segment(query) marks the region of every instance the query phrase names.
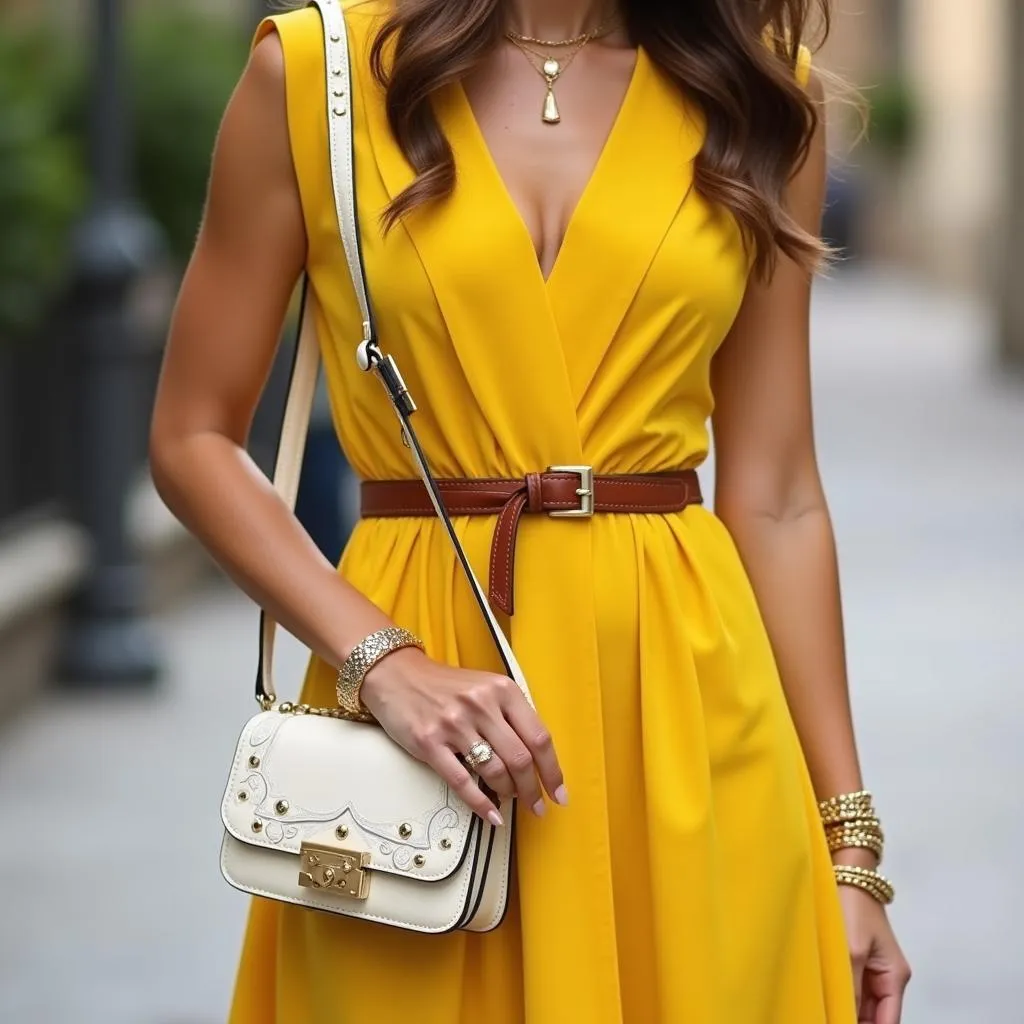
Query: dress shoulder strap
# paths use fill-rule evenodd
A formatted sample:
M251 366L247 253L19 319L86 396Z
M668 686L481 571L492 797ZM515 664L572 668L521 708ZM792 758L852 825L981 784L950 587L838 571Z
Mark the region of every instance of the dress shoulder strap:
M795 76L798 82L802 87L806 88L809 83L812 65L812 54L809 48L805 45L801 44L798 51L796 66L795 71Z
M324 113L326 106L325 63L322 23L317 10L313 6L265 18L259 25L254 36L253 47L275 31L280 40L284 56L285 84L289 139L306 225L307 237L312 239L317 225L316 213L332 206L329 181L324 171L330 157Z

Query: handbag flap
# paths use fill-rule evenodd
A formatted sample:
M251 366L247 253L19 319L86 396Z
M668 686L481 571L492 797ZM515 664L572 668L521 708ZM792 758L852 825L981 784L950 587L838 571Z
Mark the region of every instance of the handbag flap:
M273 710L256 714L245 726L239 740L222 805L222 821L229 834L247 844L298 855L303 841L330 842L356 852L369 852L371 869L435 882L450 876L460 865L466 853L474 816L467 806L430 767L415 759L389 738L379 726L309 714L284 714Z

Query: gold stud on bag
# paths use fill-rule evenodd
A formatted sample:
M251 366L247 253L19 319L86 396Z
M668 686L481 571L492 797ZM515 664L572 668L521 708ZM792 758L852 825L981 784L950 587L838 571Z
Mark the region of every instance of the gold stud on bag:
M224 830L220 869L229 883L247 893L310 908L422 932L493 929L502 921L507 901L511 864L514 803L505 801L499 810L506 824L497 828L477 817L432 769L412 757L373 722L358 696L363 677L380 658L402 647L422 645L415 636L395 627L365 639L338 675L338 708L320 708L277 701L273 681L273 653L276 624L265 612L261 617L256 695L261 711L247 722L237 743L221 807ZM357 230L352 160L351 75L343 15L338 0L314 0L324 23L331 172L338 223L363 321L363 335L357 354L360 366L383 383L417 468L449 538L507 672L530 701L522 671L457 538L410 420L417 409L393 360L381 352L375 336ZM302 316L274 476L274 487L290 508L294 503L318 364L314 290L306 280Z

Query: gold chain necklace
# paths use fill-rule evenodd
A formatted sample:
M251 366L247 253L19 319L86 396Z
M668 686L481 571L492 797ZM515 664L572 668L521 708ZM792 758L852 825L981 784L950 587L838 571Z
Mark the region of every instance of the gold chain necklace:
M559 124L561 117L554 91L554 85L564 73L581 50L591 41L610 32L614 19L590 31L568 39L555 41L542 40L512 31L506 31L505 36L524 56L530 64L545 81L546 90L542 111L542 121L547 124ZM560 58L538 52L531 44L552 48L570 48L570 53Z
M578 43L572 51L560 60L537 52L515 39L509 40L519 49L530 64L545 81L546 89L541 117L545 124L559 124L561 117L554 91L554 85L567 69L588 40Z
M585 32L570 38L559 40L546 40L522 34L510 29L506 34L511 40L550 48L558 48L574 46L586 42L607 30L604 24L590 32Z

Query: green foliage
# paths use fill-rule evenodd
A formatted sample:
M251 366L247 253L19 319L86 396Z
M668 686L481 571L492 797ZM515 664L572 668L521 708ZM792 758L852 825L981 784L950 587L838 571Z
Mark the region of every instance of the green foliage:
M69 232L87 197L86 134L88 121L90 54L67 49L89 41L89 32L61 43L51 30L15 34L0 21L0 339L27 335L38 326L60 287L67 261ZM131 122L131 166L138 198L162 227L174 259L182 266L191 252L202 211L213 145L221 116L246 59L248 39L239 25L183 5L136 12L127 23L125 107Z
M914 142L918 120L918 113L916 105L907 83L902 78L891 78L878 84L867 93L870 110L869 137L872 144L895 156L904 155Z
M184 6L170 6L136 18L129 38L137 184L140 198L164 229L173 256L182 264L190 254L202 212L215 136L225 107L246 60L248 39L234 22L195 13Z
M0 31L0 338L23 336L39 323L60 282L67 254L67 234L84 196L84 177L73 137L58 128L56 94L61 79L59 57L47 33L16 33Z

